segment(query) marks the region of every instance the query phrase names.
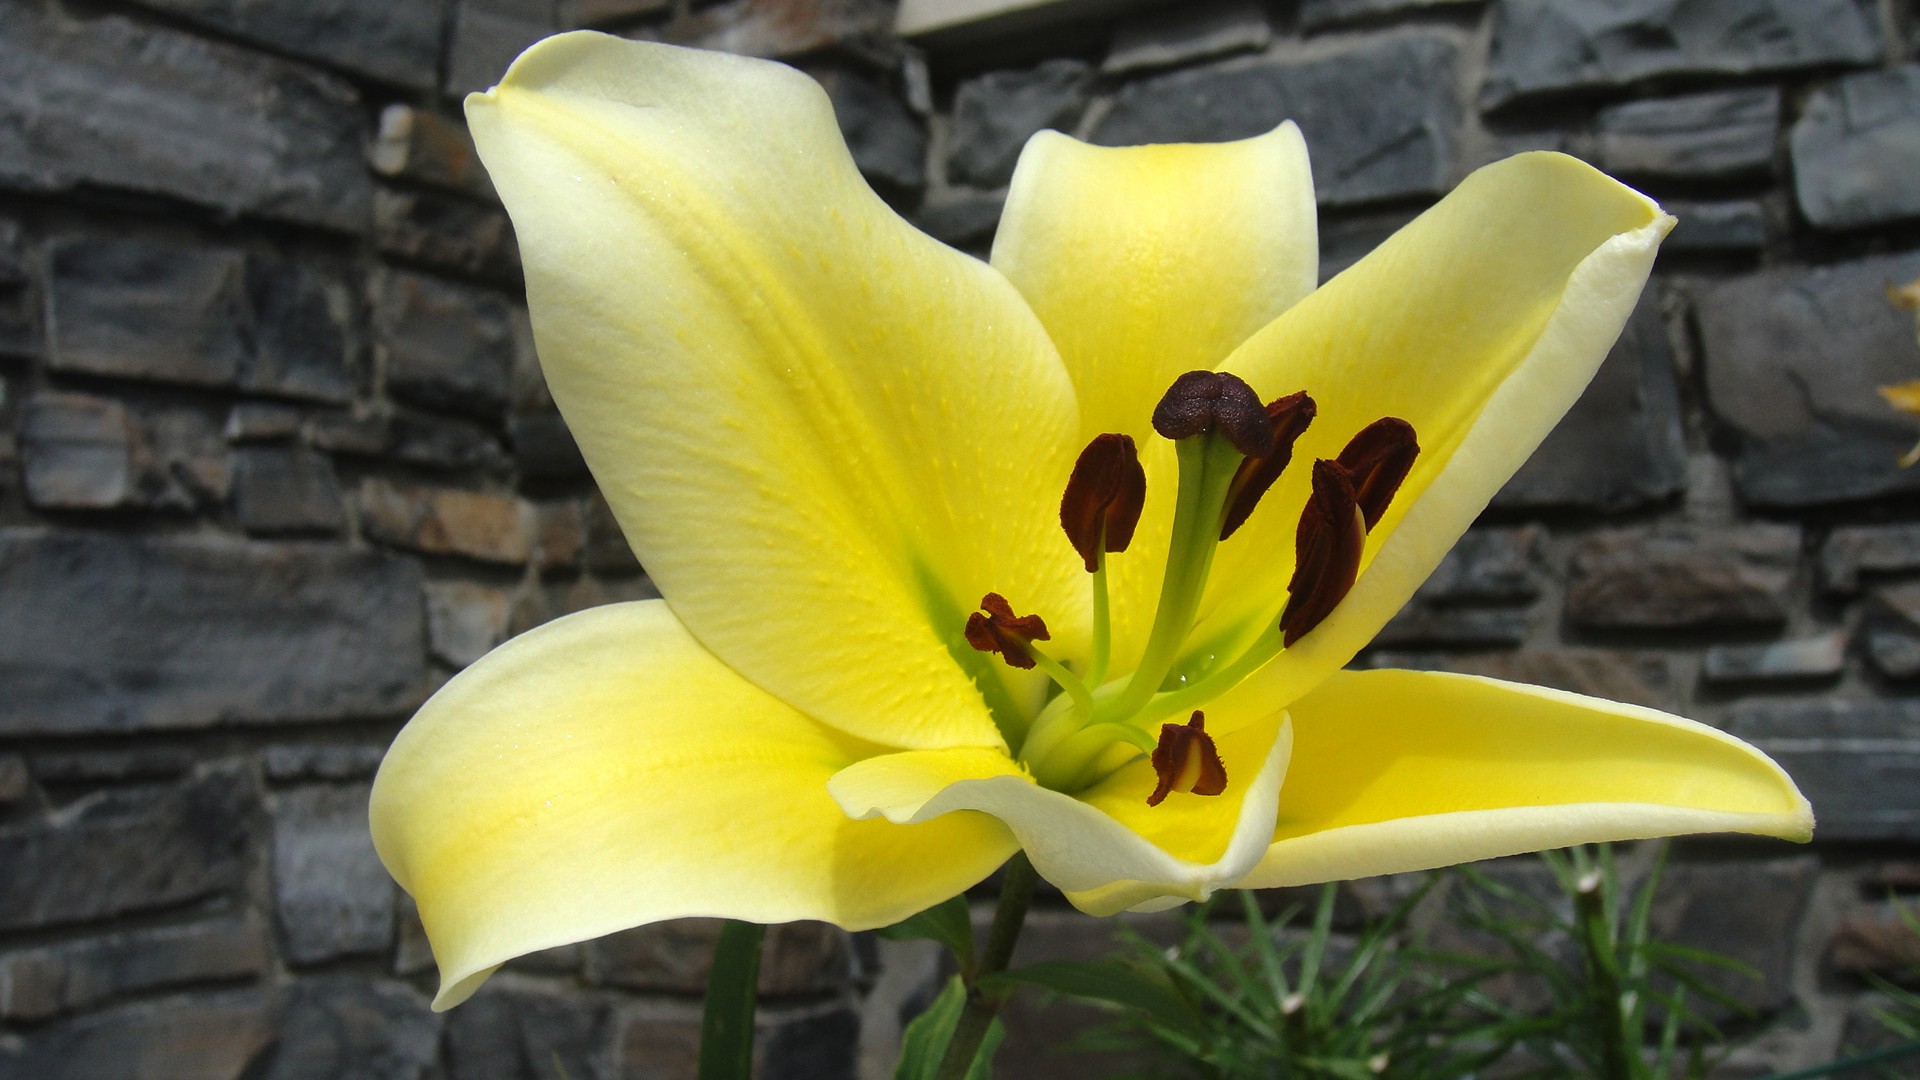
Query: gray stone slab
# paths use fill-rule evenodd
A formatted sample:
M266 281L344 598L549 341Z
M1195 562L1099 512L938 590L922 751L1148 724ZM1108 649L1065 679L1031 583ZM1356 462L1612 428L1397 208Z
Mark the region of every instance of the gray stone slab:
M1792 775L1813 806L1820 838L1830 841L1912 840L1920 838L1920 699L1904 698L1872 701L1808 700L1755 702L1735 706L1727 730L1766 751Z
M1602 629L1690 629L1714 626L1765 626L1782 624L1788 613L1791 586L1800 551L1800 529L1792 526L1754 524L1736 528L1672 527L1652 531L1632 529L1612 530L1586 536L1574 550L1565 597L1566 616L1578 626Z
M689 16L669 22L660 36L668 43L746 55L779 59L838 51L859 56L883 67L898 62L899 43L893 32L896 5L889 0L814 0L799 6L791 0L722 0L697 5Z
M1863 622L1868 658L1876 669L1890 678L1903 680L1920 677L1920 582L1909 581L1873 589Z
M1920 172L1920 65L1909 64L1898 69L1845 76L1813 93L1791 132L1790 143L1797 205L1815 227L1836 230L1866 227L1920 216L1920 185L1913 181Z
M1201 0L1157 10L1148 10L1117 25L1101 69L1107 75L1120 75L1184 64L1204 59L1265 49L1274 36L1263 6L1253 0Z
M307 786L277 795L271 801L275 911L284 956L294 964L308 964L351 956L385 953L394 934L396 887L374 851L367 821L368 787Z
M33 779L27 768L25 760L15 753L0 754L0 811L5 811L25 801L35 790Z
M811 71L829 95L841 133L860 172L880 190L891 196L916 193L925 186L927 135L919 120L897 94L852 69L824 68Z
M995 234L1004 206L1004 193L951 190L929 198L912 214L914 223L930 235L948 244L967 249L988 245Z
M1771 270L1700 287L1695 297L1709 406L1741 438L1733 469L1736 488L1746 503L1768 507L1798 507L1834 504L1920 490L1920 470L1901 470L1897 461L1915 439L1912 421L1889 409L1875 388L1912 378L1915 349L1911 317L1886 303L1885 284L1920 278L1920 254L1868 259L1831 267Z
M1678 219L1678 223L1663 245L1663 251L1679 253L1727 254L1732 253L1757 253L1766 246L1768 232L1765 212L1760 202L1748 200L1718 202L1665 201L1664 208Z
M1460 48L1451 36L1421 31L1395 34L1317 49L1176 72L1130 83L1117 92L1112 109L1094 133L1094 141L1106 145L1239 139L1257 135L1290 118L1299 122L1310 148L1317 196L1322 204L1345 205L1391 198L1438 194L1445 190L1459 121L1456 99Z
M249 355L250 310L243 254L232 249L90 234L61 237L49 245L50 278L48 292L49 365L56 370L206 386L234 386Z
M254 443L282 441L296 437L300 432L304 419L303 410L290 406L261 402L243 402L233 406L223 433L229 443L240 445Z
M136 503L140 467L135 458L138 435L134 421L120 402L91 395L57 391L39 391L26 398L20 413L20 448L27 498L34 507L56 509L105 509Z
M1656 941L1705 950L1746 965L1747 971L1697 965L1694 974L1737 1005L1703 999L1691 1003L1713 1021L1722 1023L1776 1012L1792 1003L1796 934L1820 876L1818 858L1804 856L1758 863L1728 860L1670 865L1661 878L1649 921Z
M1656 282L1648 286L1617 342L1592 381L1566 415L1493 500L1502 508L1542 509L1553 508L1615 513L1659 503L1686 489L1686 452L1674 363Z
M1524 604L1539 597L1541 589L1540 572L1535 563L1543 534L1538 527L1524 526L1515 528L1476 528L1464 534L1416 593L1418 599L1427 604Z
M1866 66L1879 62L1883 45L1874 0L1656 0L1501 0L1495 9L1487 75L1479 93L1482 107L1495 108L1548 93L1616 88L1656 77L1690 75L1744 75L1839 65Z
M514 359L514 340L509 303L499 294L420 274L395 271L383 275L376 299L374 321L377 345L384 355L387 387L396 397L429 407L458 411L489 418L501 418L508 403Z
M399 410L385 417L386 442L378 452L408 464L441 471L481 470L490 474L504 475L513 461L502 446L498 435L483 426L464 420Z
M1317 30L1347 23L1479 3L1481 0L1300 0L1300 21L1303 29Z
M267 777L274 782L363 780L373 777L384 756L384 746L348 744L283 744L268 747L262 756L262 766Z
M531 12L492 10L471 0L459 0L448 51L447 73L443 88L448 95L458 97L471 92L485 91L498 82L514 59L531 44L555 32L550 5L545 19L527 17Z
M382 553L286 543L240 542L215 537L121 537L30 529L0 529L0 679L9 689L0 711L0 735L78 734L396 715L417 703L425 676L425 639L418 565Z
M594 940L587 945L586 978L593 984L654 993L697 994L704 991L722 924L718 919L681 919L632 929ZM850 974L851 954L846 933L821 922L799 921L771 927L763 945L763 959L756 986L761 997L788 997L829 992L844 984Z
M13 291L25 286L31 279L25 252L25 245L18 224L12 220L0 219L0 291Z
M347 274L318 259L285 259L250 254L245 263L252 350L240 367L239 388L255 393L338 404L351 400L359 373L353 360L362 351L364 331L359 318L359 289Z
M534 515L530 504L511 494L397 483L368 477L360 487L361 526L364 534L376 541L427 554L459 556L483 562L511 565L523 565L533 554Z
M402 261L417 263L466 275L511 282L520 279L521 263L510 221L503 209L425 190L402 190L383 186L376 191L373 207L375 243L381 252Z
M252 1080L334 1080L348 1076L360 1080L425 1080L436 1061L442 1018L430 1011L426 997L404 982L347 975L327 975L300 979L288 990L279 1022L280 1040L270 1064L248 1075ZM536 1068L551 1068L544 1061Z
M1860 589L1862 575L1920 570L1920 524L1891 524L1835 527L1827 536L1821 548L1819 561L1820 579L1824 588L1832 592L1851 593Z
M298 56L314 59L386 82L423 91L433 89L440 56L444 15L442 0L145 0L138 0L141 4L233 36Z
M0 1017L18 1021L40 1021L61 1013L86 1009L128 995L209 981L245 978L262 974L269 964L269 943L264 923L249 917L133 931L14 950L0 954Z
M1375 646L1398 648L1424 646L1452 649L1462 648L1512 647L1524 643L1531 633L1533 620L1526 609L1446 607L1431 606L1415 601L1404 608L1376 634Z
M1817 636L1761 645L1714 645L1707 650L1701 673L1707 682L1721 684L1788 682L1835 678L1843 668L1848 636L1843 630Z
M515 413L509 421L509 436L513 446L515 463L521 477L531 480L561 480L582 478L588 475L586 463L561 414L553 412Z
M1090 65L1073 59L1050 59L1033 68L989 72L962 83L956 93L950 135L949 173L953 180L986 188L1000 188L1010 181L1020 153L1030 137L1044 129L1070 131L1091 99L1094 73Z
M263 990L241 991L168 998L104 1011L34 1032L33 1038L0 1044L0 1080L238 1080L255 1075L249 1069L276 1038L272 1001Z
M1775 87L1709 93L1625 103L1602 109L1597 119L1596 164L1614 173L1695 179L1726 178L1765 172L1772 163L1775 139L1780 122L1780 93Z
M0 829L0 862L8 871L0 880L0 929L13 931L74 924L176 905L237 890L245 881L249 860L249 826L258 801L251 779L241 770L220 767L178 786L113 790L89 796L44 819Z
M450 1015L447 1026L447 1056L450 1080L522 1080L531 1068L536 1075L562 1075L580 1080L611 1080L618 1075L613 1059L613 1014L606 1003L546 992L511 989L490 984Z
M383 176L436 186L494 202L498 199L465 125L440 114L404 104L392 104L381 111L377 132L368 149L368 162L374 171Z
M426 595L428 622L432 651L437 658L454 667L461 668L472 664L505 639L510 615L509 595L503 589L469 582L449 581L428 583Z
M358 98L346 82L270 56L115 17L70 20L36 5L6 4L0 12L0 142L0 186L51 192L92 185L175 197L233 214L257 215L356 232L367 223L371 185L360 159L364 123Z
M354 308L348 284L316 265L249 255L224 247L95 234L72 234L51 243L48 299L49 365L58 370L200 386L235 387L261 393L342 403L353 394L349 358L357 344Z
M323 456L300 445L250 447L236 453L232 493L235 518L243 530L253 535L336 534L344 527L344 501L330 461Z

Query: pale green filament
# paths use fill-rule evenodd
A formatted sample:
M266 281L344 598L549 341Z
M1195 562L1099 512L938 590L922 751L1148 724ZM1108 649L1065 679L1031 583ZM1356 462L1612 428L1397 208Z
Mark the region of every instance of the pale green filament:
M1107 568L1107 552L1105 548L1105 525L1096 548L1096 568L1092 575L1093 615L1092 656L1086 682L1096 687L1104 682L1109 667L1111 630Z
M1064 691L1075 706L1075 712L1089 720L1094 713L1094 701L1086 683L1063 665L1049 656L1030 641L1023 644L1023 649L1039 668L1045 673Z

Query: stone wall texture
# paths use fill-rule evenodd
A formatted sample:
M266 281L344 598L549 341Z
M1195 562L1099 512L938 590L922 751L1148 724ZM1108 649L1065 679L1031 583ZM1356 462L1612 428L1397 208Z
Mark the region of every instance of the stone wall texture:
M1360 665L1425 667L1522 679L1674 710L1757 741L1800 779L1822 821L1815 844L1684 842L1657 920L1674 939L1735 954L1762 974L1734 990L1773 1026L1738 1054L1736 1076L1813 1064L1861 1036L1866 976L1920 954L1887 897L1920 891L1920 470L1896 465L1920 425L1887 409L1874 387L1920 376L1914 317L1889 305L1885 286L1920 278L1920 0L1185 0L943 48L899 41L882 0L0 0L0 1080L665 1079L691 1075L712 922L670 923L517 960L466 1007L430 1013L431 959L410 903L382 872L365 831L367 786L388 740L434 686L508 636L580 607L650 595L537 372L512 233L461 125L459 95L489 85L526 43L575 25L790 60L827 86L859 164L885 199L940 240L984 254L1023 141L1050 126L1102 144L1241 138L1293 117L1311 145L1328 275L1346 266L1481 164L1524 149L1564 149L1640 185L1680 216L1642 304L1590 390ZM772 934L763 979L761 1075L772 1078L884 1077L902 1020L932 992L938 962L927 950L802 924ZM1089 1075L1050 1050L1086 1013L1026 1004L1012 1014L1003 1077ZM1110 947L1112 927L1058 909L1035 915L1023 956L1085 956Z

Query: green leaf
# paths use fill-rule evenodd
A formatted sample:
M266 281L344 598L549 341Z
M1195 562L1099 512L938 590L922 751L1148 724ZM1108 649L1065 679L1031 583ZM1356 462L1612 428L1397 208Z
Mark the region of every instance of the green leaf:
M1090 961L1044 961L987 976L978 985L987 993L1006 993L1023 983L1071 997L1134 1009L1176 1030L1196 1031L1197 1019L1192 1007L1163 971L1143 967L1120 958L1111 957Z
M903 1033L901 1055L894 1074L894 1080L934 1080L967 1001L966 989L961 979L956 975L947 984L929 1008L907 1025ZM997 1018L990 1023L965 1080L990 1080L992 1058L1005 1034L1004 1026Z
M764 925L727 919L715 950L703 1012L698 1070L699 1080L751 1080L755 1003Z
M956 896L876 932L888 940L931 940L943 944L953 953L963 970L971 970L973 962L973 939L970 913L964 896Z

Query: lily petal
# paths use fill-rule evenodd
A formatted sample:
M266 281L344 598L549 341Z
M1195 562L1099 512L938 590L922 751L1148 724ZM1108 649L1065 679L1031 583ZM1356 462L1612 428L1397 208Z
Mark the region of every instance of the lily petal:
M1760 751L1716 729L1657 711L1536 687L1464 675L1385 670L1338 673L1290 708L1295 724L1294 762L1280 798L1273 846L1243 885L1269 887L1401 872L1567 845L1698 832L1751 833L1804 841L1812 835L1812 809L1785 773Z
M873 194L855 170L824 92L807 76L779 64L575 32L547 39L525 52L493 91L468 98L468 115L482 158L517 227L540 357L551 389L627 536L677 614L704 646L753 682L821 722L893 746L1000 745L982 693L1007 716L1045 687L1038 673L1014 673L964 645L965 615L988 590L1043 613L1058 636L1084 634L1089 599L1071 549L1057 533L1057 502L1077 449L1073 389L1039 322L999 273L914 231Z
M1483 168L1387 242L1254 336L1224 366L1257 385L1306 390L1318 405L1318 417L1295 446L1295 463L1334 457L1353 434L1383 415L1411 421L1422 450L1407 478L1369 537L1360 578L1334 613L1255 678L1267 700L1291 701L1342 666L1398 611L1472 521L1564 415L1609 351L1644 285L1658 246L1674 222L1650 200L1565 154L1528 153ZM1228 639L1257 631L1277 610L1292 568L1293 533L1307 495L1309 469L1295 465L1217 557L1201 638Z
M1275 801L1288 768L1292 732L1282 712L1216 741L1230 780L1225 795L1205 797L1176 791L1155 808L1144 802L1156 783L1151 765L1137 760L1076 798L1038 786L1007 757L976 750L912 751L863 759L833 777L828 789L850 816L863 819L879 816L901 824L931 822L955 812L981 811L1000 819L1012 831L1042 877L1060 888L1077 908L1098 916L1130 909L1154 910L1205 897L1238 881L1263 856L1271 836Z
M1139 443L1150 480L1147 509L1132 550L1112 564L1115 660L1122 671L1131 665L1150 625L1164 560L1176 472L1172 450L1149 426L1153 407L1180 373L1216 367L1247 338L1313 290L1318 274L1316 210L1306 148L1297 126L1288 121L1263 136L1229 143L1098 148L1049 130L1036 134L1023 149L994 245L991 262L1015 284L1041 319L1073 378L1081 408L1080 444L1106 432L1129 434ZM1294 389L1254 384L1275 397Z
M985 814L957 814L912 827L850 820L827 794L826 780L874 748L815 723L737 676L692 639L662 601L602 606L560 619L510 641L455 677L418 712L391 747L374 784L370 812L375 846L392 876L416 898L443 979L434 1007L449 1008L468 997L495 967L514 956L659 920L700 915L774 922L819 918L853 930L889 924L958 893L988 875L1015 850L1007 829Z

